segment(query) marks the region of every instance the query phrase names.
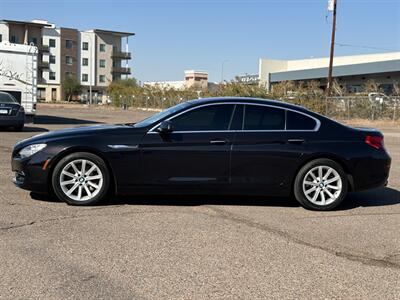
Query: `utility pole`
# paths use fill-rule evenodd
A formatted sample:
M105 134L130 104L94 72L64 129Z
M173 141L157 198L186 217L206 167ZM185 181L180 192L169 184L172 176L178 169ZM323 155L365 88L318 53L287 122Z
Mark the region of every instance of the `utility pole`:
M328 98L331 94L332 90L332 80L333 82L332 74L333 68L334 48L335 41L336 23L336 18L337 4L337 0L331 0L329 1L333 1L333 16L332 29L331 40L330 55L329 68L328 75L327 90L327 94Z

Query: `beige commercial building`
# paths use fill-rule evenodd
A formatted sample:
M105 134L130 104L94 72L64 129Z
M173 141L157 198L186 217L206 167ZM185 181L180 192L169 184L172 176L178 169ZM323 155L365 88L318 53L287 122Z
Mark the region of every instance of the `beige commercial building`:
M185 70L185 80L179 81L152 81L144 82L144 85L155 86L162 88L169 89L171 88L180 90L188 88L194 88L199 90L203 90L207 89L208 85L208 73L204 71L190 70Z
M400 52L394 52L392 53L385 53L347 56L335 56L333 66L333 76L337 82L351 93L361 91L362 85L368 80L373 78L387 94L392 93L394 82L400 82ZM269 90L276 83L284 81L308 81L313 80L319 82L322 89L326 88L328 74L329 58L316 58L296 60L285 60L263 59L259 59L259 82Z

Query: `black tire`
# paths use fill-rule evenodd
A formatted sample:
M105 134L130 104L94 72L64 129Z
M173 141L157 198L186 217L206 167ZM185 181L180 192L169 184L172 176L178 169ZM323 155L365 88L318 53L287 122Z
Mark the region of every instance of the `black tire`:
M302 167L298 173L295 179L294 186L294 195L297 201L305 208L313 210L322 211L328 211L333 209L337 207L345 198L347 194L348 186L347 174L346 174L341 166L333 160L321 158L309 162ZM308 199L305 194L303 190L303 181L308 172L314 168L320 166L326 166L331 168L335 170L339 175L341 179L341 183L342 187L340 193L334 201L330 204L324 205L315 204Z
M57 164L53 172L52 177L52 183L53 189L56 195L60 200L64 201L70 205L83 206L93 205L98 203L103 200L108 191L110 180L109 170L103 160L99 157L93 154L85 152L76 152L68 155L61 159ZM97 166L101 172L102 177L102 184L97 194L90 199L86 200L80 200L78 201L71 198L65 193L61 187L60 178L62 170L71 162L80 159L84 159Z
M16 126L15 125L14 129L16 132L20 132L23 131L24 127L24 124Z

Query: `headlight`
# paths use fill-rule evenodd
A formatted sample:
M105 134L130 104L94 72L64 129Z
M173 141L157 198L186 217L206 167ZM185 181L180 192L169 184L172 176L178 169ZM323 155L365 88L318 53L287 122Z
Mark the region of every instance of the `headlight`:
M45 148L48 145L44 144L34 144L29 146L28 146L19 151L19 155L22 157L20 158L25 158L29 157Z

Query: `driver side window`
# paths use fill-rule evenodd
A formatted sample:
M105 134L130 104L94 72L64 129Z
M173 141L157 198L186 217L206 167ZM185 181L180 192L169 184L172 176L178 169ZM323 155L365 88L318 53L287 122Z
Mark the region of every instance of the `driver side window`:
M199 108L192 110L174 118L171 121L173 122L175 131L200 131L223 130L228 130L231 121L232 115L234 108L234 104L230 105L212 105Z

